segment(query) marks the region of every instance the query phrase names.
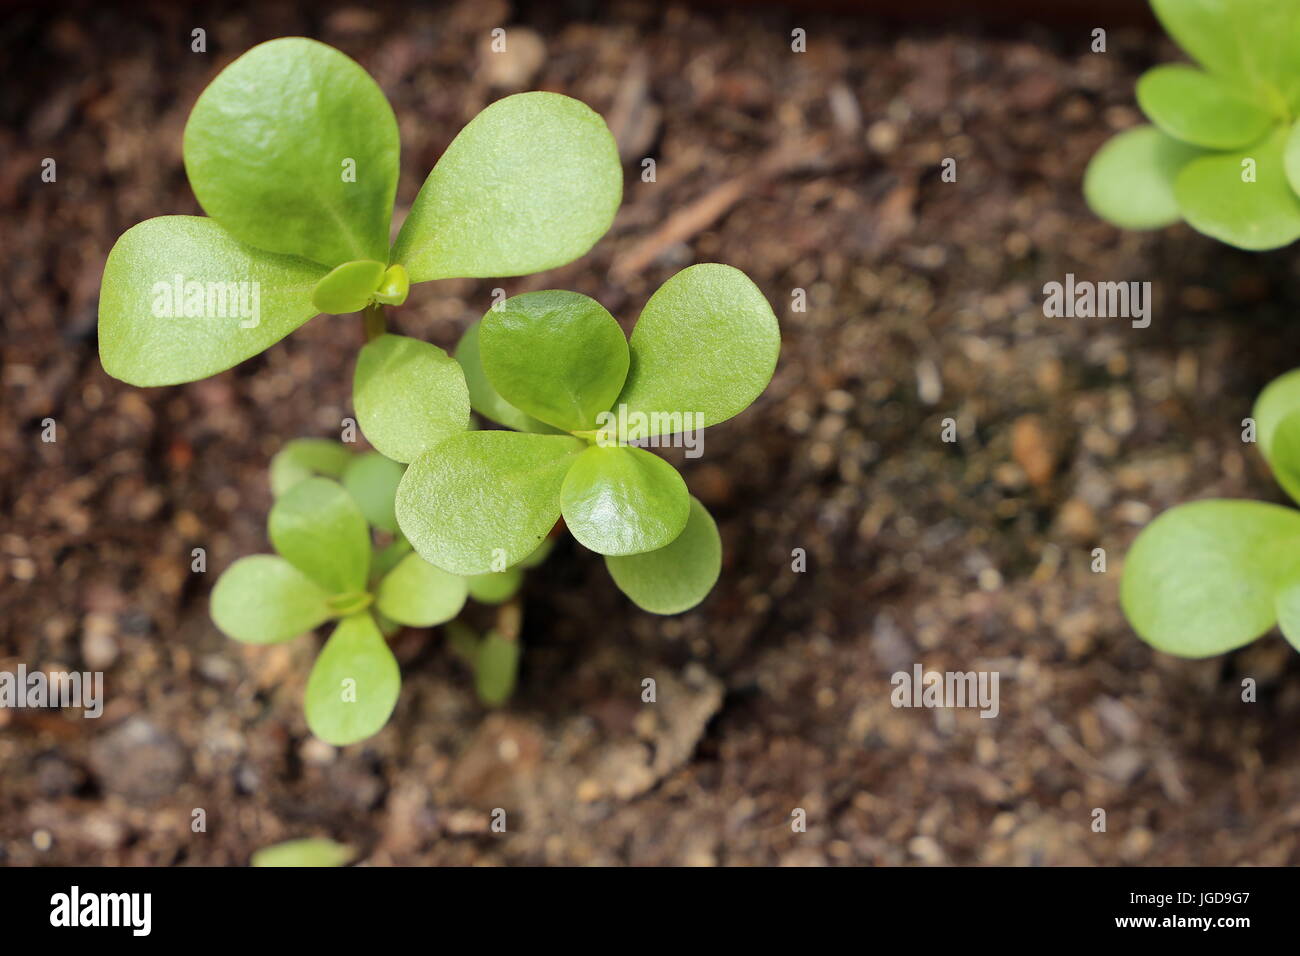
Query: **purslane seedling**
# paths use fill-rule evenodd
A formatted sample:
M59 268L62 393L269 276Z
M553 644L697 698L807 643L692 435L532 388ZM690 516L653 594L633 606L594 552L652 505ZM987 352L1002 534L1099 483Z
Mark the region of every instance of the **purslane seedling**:
M1116 135L1093 158L1085 175L1084 192L1090 206L1101 218L1125 229L1155 229L1183 220L1202 233L1245 250L1263 250L1286 246L1300 236L1300 4L1293 0L1152 0L1152 7L1169 34L1198 65L1164 64L1147 71L1137 83L1137 101L1151 123Z
M604 556L616 584L644 609L663 614L682 612L705 598L721 571L721 545L715 524L671 464L634 444L673 442L738 414L764 390L773 373L780 347L778 324L765 298L740 271L719 264L694 266L669 279L648 301L630 341L599 303L575 293L552 291L515 296L465 333L455 359L430 343L386 332L385 307L403 304L412 284L450 277L504 277L558 267L584 254L609 227L621 198L622 170L605 121L579 101L547 92L511 95L487 107L454 139L425 181L392 245L389 240L398 169L398 127L384 95L360 65L312 39L285 38L257 46L223 70L197 100L182 146L187 174L207 217L168 216L139 223L117 241L106 262L100 300L100 352L108 373L141 386L178 384L221 372L267 348L318 313L363 312L364 339L352 383L357 422L376 452L357 458L329 441L294 442L273 460L269 536L277 554L246 557L226 570L212 593L212 617L223 631L245 642L274 643L337 620L308 681L306 712L312 731L335 744L359 740L384 726L397 698L401 675L384 637L402 624L424 626L451 621L468 595L493 604L510 598L527 568L543 557L561 513L576 539ZM498 704L509 696L519 659L517 614L481 637L459 621L449 631L449 646L473 667L480 698ZM471 407L511 431L469 431ZM376 550L378 532L393 540Z
M1160 515L1138 536L1125 561L1121 590L1122 608L1137 633L1157 649L1185 657L1200 658L1220 654L1248 644L1277 626L1292 645L1300 650L1300 510L1266 502L1214 499L1181 504ZM1262 391L1252 412L1256 441L1275 478L1293 500L1300 503L1300 369L1279 377Z
M394 495L405 468L375 452L356 455L339 443L309 439L291 443L273 459L271 474L275 501L268 520L268 533L276 555L256 555L236 560L218 579L211 597L213 622L228 636L249 644L272 644L290 640L329 621L337 621L309 676L304 707L309 728L321 739L340 746L370 736L387 723L400 691L400 671L385 638L402 626L430 627L453 621L471 596L483 603L498 604L512 597L522 582L522 568L538 565L549 549L545 544L523 562L505 572L462 577L429 564L414 552L398 530L394 516ZM513 685L519 652L517 611L507 634L494 631L480 641L461 624L451 635L453 649L474 669L481 699L494 706L503 703Z

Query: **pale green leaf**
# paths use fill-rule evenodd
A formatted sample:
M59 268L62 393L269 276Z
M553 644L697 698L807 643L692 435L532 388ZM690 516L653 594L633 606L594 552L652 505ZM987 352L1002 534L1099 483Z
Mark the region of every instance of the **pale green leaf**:
M764 389L774 373L780 346L780 335L776 317L761 291L740 270L722 264L700 264L682 270L665 282L648 300L630 338L631 367L618 403L626 406L629 428L625 438L647 437L716 424L744 411Z
M312 300L315 307L322 313L341 314L357 312L365 307L384 279L386 268L384 263L372 260L356 260L341 264L321 279L313 291Z
M523 583L523 570L518 566L499 572L489 572L467 577L469 596L479 603L494 605L502 603L515 595Z
M1141 126L1118 134L1106 142L1092 158L1085 173L1083 189L1087 204L1098 217L1122 229L1145 230L1162 228L1181 220L1181 214L1174 193L1174 184L1178 174L1191 160L1204 154L1203 150L1172 138L1153 126Z
M465 374L471 406L474 411L492 421L517 431L547 434L558 434L562 431L537 420L516 408L499 395L488 380L482 366L479 344L480 321L476 321L466 329L457 346L455 357Z
M403 532L424 559L456 574L470 575L510 566L529 556L546 536L560 516L560 491L566 471L586 444L574 438L495 431L465 432L441 443L411 463L399 487L397 498L397 519Z
M1274 134L1246 149L1206 155L1191 162L1179 172L1175 185L1175 194L1184 218L1197 230L1228 244L1247 250L1267 250L1287 245L1300 237L1300 201L1288 181L1282 153L1288 133L1280 127Z
M322 477L312 477L300 482L276 500L269 515L268 529L271 542L280 555L332 595L346 595L365 591L371 551L370 532L364 516L352 496L337 482Z
M603 119L580 101L553 93L529 92L503 98L487 107L462 130L433 169L416 198L394 246L392 260L405 266L413 283L448 277L501 277L529 274L564 265L586 253L609 227L622 197L622 170L614 141Z
M1293 500L1300 502L1300 370L1294 370L1277 378L1267 385L1257 398L1252 414L1256 424L1256 440L1260 450L1278 482Z
M318 313L311 301L311 291L326 269L303 260L270 254L238 243L213 220L201 217L169 216L147 220L131 228L117 240L105 264L99 299L99 345L102 364L109 375L137 386L169 385L198 380L225 370L268 348Z
M584 295L562 291L541 291L514 296L488 311L481 323L478 338L481 364L490 384L510 405L544 422L568 431L591 430L597 426L597 416L609 410L623 388L629 365L629 351L626 338L616 320L596 301Z
M1293 554L1288 560L1292 563L1288 571L1280 575L1275 600L1275 608L1279 629L1288 642L1296 649L1300 651L1300 567L1296 567L1296 559Z
M350 744L370 736L382 729L394 709L400 690L400 672L397 662L370 614L360 613L343 619L326 642L310 673L305 694L304 707L308 725L315 736L337 746Z
M475 667L476 690L479 698L486 706L499 707L507 702L516 684L521 647L517 641L509 640L494 631L488 631L478 646L475 658Z
M1178 506L1160 515L1139 535L1125 560L1121 589L1121 605L1136 633L1157 649L1184 657L1199 658L1223 653L1251 642L1274 626L1276 621L1275 598L1282 570L1289 564L1288 556L1300 548L1300 512L1272 504L1252 501L1206 500Z
M352 848L324 838L308 838L283 842L254 851L250 861L252 867L335 867L344 866L355 858L357 852Z
M326 439L303 438L289 441L272 457L269 470L273 496L278 497L302 480L317 475L340 479L353 457L351 451L342 443Z
M270 644L286 641L313 629L334 615L327 603L330 595L282 558L270 555L253 555L236 560L218 578L210 597L210 612L215 625L229 637L249 644Z
M342 483L354 499L371 526L393 533L398 531L395 515L395 500L396 490L404 472L404 466L376 452L367 452L352 459L342 477Z
M393 620L409 626L424 627L440 624L455 618L465 603L468 592L466 579L430 564L417 554L410 554L380 581L377 596L377 606L380 612Z
M409 337L385 334L366 344L359 354L354 379L353 402L362 431L375 448L394 461L408 462L446 438L465 431L469 424L470 402L464 374L459 364L437 346Z
M1195 68L1183 65L1161 65L1150 70L1139 79L1136 90L1139 104L1148 117L1165 133L1181 141L1205 148L1223 150L1248 146L1262 137L1276 121L1271 114L1251 101L1248 94L1229 81Z
M658 550L673 541L686 525L690 509L690 496L684 481L673 466L661 458L640 448L592 446L579 455L565 477L561 492L561 506L566 525L576 540L592 550L605 555L627 555Z
M191 185L203 209L242 242L273 252L304 257L329 267L360 258L387 262L389 233L398 172L399 140L396 121L385 95L363 68L338 50L304 37L276 39L256 46L227 66L200 95L188 119L183 142L184 161Z
M618 588L643 610L660 615L677 614L696 606L708 595L719 577L722 557L721 542L715 523L702 504L692 496L690 500L690 515L685 528L671 544L657 551L627 556L605 556L607 568Z

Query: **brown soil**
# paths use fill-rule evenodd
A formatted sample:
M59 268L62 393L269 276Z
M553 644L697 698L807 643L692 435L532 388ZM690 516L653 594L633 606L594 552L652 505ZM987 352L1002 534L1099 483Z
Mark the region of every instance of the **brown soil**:
M1135 532L1162 508L1203 495L1281 498L1239 425L1259 388L1300 356L1293 255L1237 253L1179 226L1153 235L1122 234L1093 218L1079 195L1085 161L1113 130L1135 123L1134 76L1173 50L1157 36L1112 30L1108 55L1088 53L1088 28L912 27L767 9L710 14L646 3L619 3L589 20L564 7L509 11L500 0L472 0L430 12L343 5L313 13L260 3L218 13L15 10L0 28L8 79L0 96L4 414L0 426L0 665L105 670L108 707L97 722L64 712L0 711L0 862L241 865L258 846L317 833L355 844L369 863L1212 864L1300 862L1300 665L1277 635L1226 658L1190 663L1152 652L1126 626L1115 600L1122 557ZM451 136L488 101L517 86L580 96L612 120L628 163L625 203L615 227L587 258L554 273L501 283L508 291L568 287L597 297L629 325L651 290L685 263L718 260L743 268L767 293L783 322L783 357L769 392L743 416L708 432L704 459L676 462L719 521L727 557L717 590L699 610L666 620L638 612L610 584L600 560L568 541L528 583L520 690L506 711L485 713L438 632L406 632L395 641L406 683L392 723L373 740L339 751L311 740L299 704L317 637L270 649L245 649L214 631L206 598L216 574L239 555L266 550L267 460L289 438L338 435L362 328L354 318L321 318L237 370L184 387L141 391L106 377L95 353L96 302L103 259L120 232L151 215L199 212L180 164L181 129L195 97L220 67L258 40L300 32L336 45L365 64L391 98L403 132L402 212ZM1158 294L1153 326L1042 316L1041 285L1070 273L1096 280L1151 280ZM918 662L937 670L997 669L1001 676L1001 714L892 708L890 674ZM448 346L491 302L491 281L420 285L394 317L399 330ZM494 61L479 52L489 29L535 30L545 56ZM210 53L189 52L192 27L207 27ZM189 573L193 547L207 548L208 574ZM792 27L808 29L808 53L790 53ZM658 704L640 703L642 678L658 680ZM1260 682L1258 703L1239 700L1244 676ZM494 807L507 809L507 834L487 830ZM640 182L642 157L657 158L657 183ZM943 158L957 158L958 182L939 181ZM45 156L58 160L57 184L38 178ZM944 418L958 422L960 442L939 441ZM57 419L57 443L39 440L44 418ZM1093 548L1107 550L1107 573L1090 571ZM206 810L207 832L190 832L193 808ZM807 572L791 571L792 549L806 549ZM1107 832L1092 832L1093 808L1107 810ZM807 811L807 833L792 832L793 809ZM807 312L791 311L794 289L807 290Z

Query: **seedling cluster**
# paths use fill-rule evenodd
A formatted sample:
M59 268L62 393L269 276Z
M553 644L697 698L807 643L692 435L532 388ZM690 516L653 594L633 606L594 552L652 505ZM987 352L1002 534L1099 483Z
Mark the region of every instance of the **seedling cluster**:
M681 613L705 598L721 573L721 544L715 524L672 465L644 448L727 420L748 407L769 383L781 345L776 318L761 292L738 270L719 264L695 265L670 278L647 302L629 342L612 316L591 298L564 291L534 292L504 300L464 334L453 358L432 343L388 332L385 307L403 305L412 285L439 279L519 276L554 268L582 256L608 230L621 199L622 173L614 141L601 117L579 101L547 92L512 95L489 105L461 131L429 174L390 245L399 153L397 121L383 93L358 63L317 41L288 37L256 46L222 71L199 97L185 129L183 152L187 175L206 217L167 216L142 222L122 235L107 258L100 297L100 356L109 374L139 387L179 384L217 374L263 351L318 314L363 313L364 339L352 384L357 423L376 452L356 454L340 443L316 439L293 441L272 460L268 534L275 553L241 558L224 571L212 592L211 615L223 633L250 644L276 643L335 621L307 683L307 725L322 739L342 745L370 736L387 722L400 692L400 670L386 640L400 627L446 625L451 649L473 666L480 698L497 705L511 694L519 659L518 612L481 638L456 618L469 596L489 604L510 601L528 568L544 559L561 515L576 541L603 555L615 583L641 608L660 614ZM473 430L472 410L506 430Z
M1290 0L1257 0L1253 2L1204 2L1189 0L1151 0L1153 9L1170 35L1198 65L1164 64L1147 71L1137 83L1137 101L1151 123L1118 134L1097 153L1088 167L1083 188L1091 208L1104 219L1125 229L1155 229L1183 220L1199 231L1232 246L1254 251L1282 247L1300 238L1300 26L1300 5Z

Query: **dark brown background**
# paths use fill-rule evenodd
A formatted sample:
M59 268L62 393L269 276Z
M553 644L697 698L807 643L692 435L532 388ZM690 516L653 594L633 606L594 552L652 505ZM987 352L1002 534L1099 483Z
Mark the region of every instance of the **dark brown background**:
M1108 54L1089 53L1091 18L1039 26L740 8L715 12L645 3L508 7L502 0L474 0L442 7L223 5L221 12L172 4L130 12L20 5L0 20L0 219L3 223L3 416L0 420L0 664L105 670L108 707L98 722L59 712L0 711L0 862L243 864L258 846L314 833L353 843L370 863L1300 863L1300 665L1276 634L1226 658L1190 663L1151 652L1126 626L1115 602L1123 551L1154 512L1206 494L1280 498L1239 424L1258 389L1300 355L1294 253L1241 254L1179 227L1151 235L1122 234L1092 217L1079 196L1085 161L1112 131L1135 123L1134 76L1174 50L1155 34L1112 29ZM338 752L309 738L299 707L316 637L269 649L246 649L218 635L206 616L211 581L236 556L265 549L266 462L290 437L337 434L362 333L357 319L322 317L259 357L203 383L146 391L107 378L95 353L96 301L103 260L118 234L151 215L199 212L180 164L181 130L194 99L219 69L254 43L287 33L315 36L358 58L393 100L403 138L399 217L451 136L487 102L518 87L565 91L609 117L628 162L625 204L611 233L583 260L549 274L501 283L511 292L565 286L596 296L629 326L655 285L687 263L720 259L746 270L767 293L783 323L784 354L770 390L744 415L707 433L704 459L680 463L693 490L718 516L727 556L718 589L696 612L665 620L638 612L612 587L599 560L569 542L527 584L524 672L510 708L486 714L437 632L407 632L395 641L406 684L392 723L376 738ZM1070 272L1095 280L1151 280L1158 290L1154 325L1042 317L1041 286ZM1001 672L1001 716L891 708L889 675L912 666ZM490 303L491 282L419 285L394 318L399 330L448 346ZM492 59L481 51L489 29L508 26L514 53ZM510 833L486 833L488 811L507 808ZM945 416L962 423L958 446L938 441ZM189 573L190 548L208 549L209 573ZM659 704L640 704L640 680L658 679ZM1259 680L1259 703L1239 701L1241 677ZM1108 550L1108 574L1089 572L1091 548ZM792 27L808 30L808 53L789 52ZM639 181L641 157L657 158L658 182ZM208 29L208 53L189 52L193 27ZM44 417L58 420L58 443L38 440ZM958 183L939 182L946 156L958 159ZM58 159L58 183L39 180L45 156ZM1108 832L1091 833L1092 808L1107 809ZM808 290L810 310L791 312L792 289ZM808 833L790 831L793 808L808 811ZM790 571L794 547L808 550L808 572ZM208 832L190 832L194 807L206 809Z

